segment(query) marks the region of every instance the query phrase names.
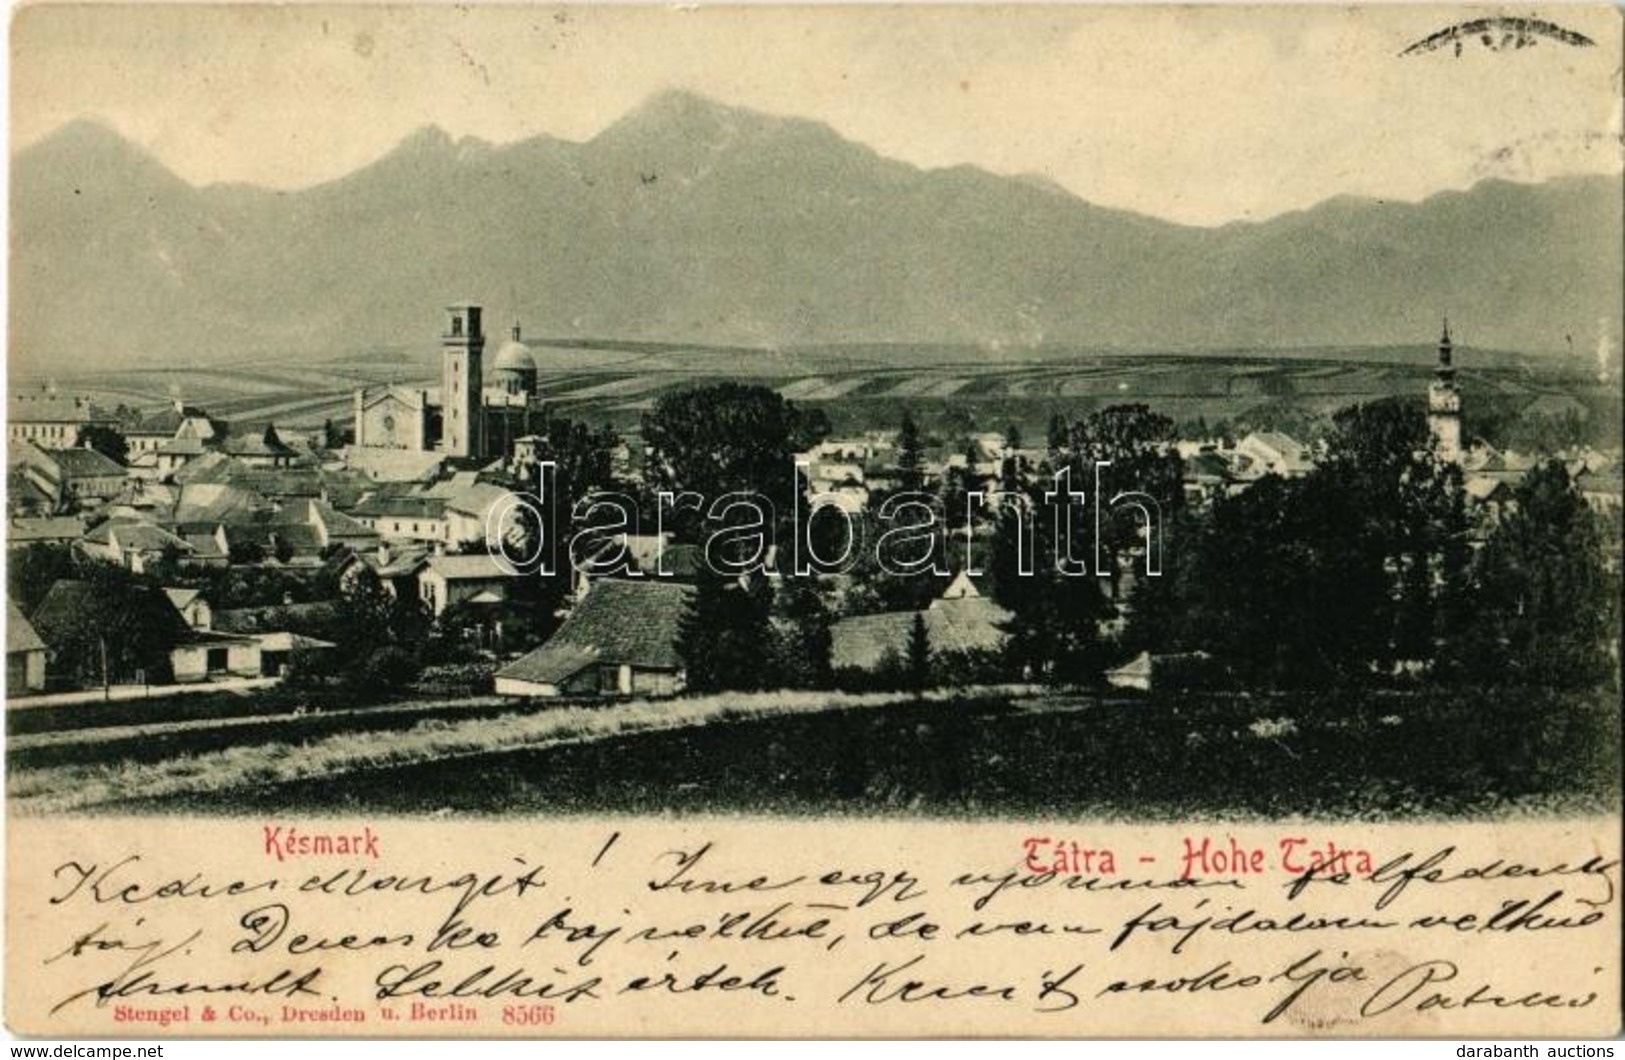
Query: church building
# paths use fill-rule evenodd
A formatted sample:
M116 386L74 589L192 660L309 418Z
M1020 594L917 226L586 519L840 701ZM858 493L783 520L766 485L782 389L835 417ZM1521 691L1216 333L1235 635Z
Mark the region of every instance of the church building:
M1453 348L1447 319L1444 323L1438 350L1438 361L1435 371L1435 381L1429 386L1428 403L1428 426L1434 440L1435 452L1441 462L1460 464L1462 456L1461 397L1457 386L1452 358Z
M485 342L481 305L459 302L446 308L446 322L441 337L441 386L437 389L416 389L393 385L354 392L354 447L361 450L393 450L418 453L438 453L449 458L478 461L507 453L514 439L532 433L532 421L542 422L535 360L515 324L511 339L500 346L488 377L484 366Z

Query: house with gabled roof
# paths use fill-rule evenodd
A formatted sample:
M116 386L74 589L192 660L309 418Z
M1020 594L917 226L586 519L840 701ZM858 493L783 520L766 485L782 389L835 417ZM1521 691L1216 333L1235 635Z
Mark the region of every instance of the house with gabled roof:
M71 516L14 517L8 521L6 543L10 548L39 542L52 543L72 543L82 538L86 530L86 523L82 518Z
M417 491L423 495L441 497L449 500L471 487L479 483L481 472L465 469L454 471L420 487Z
M48 386L31 389L12 388L7 399L7 423L9 438L13 444L29 440L44 446L63 448L77 445L84 429L91 426L114 426L114 416L95 405L89 397L63 394Z
M163 589L165 594L190 629L208 630L212 628L212 607L199 589L186 587L171 587Z
M450 607L461 604L496 606L508 601L514 578L522 576L513 568L485 551L456 555L437 554L429 555L417 570L418 595L434 616L439 617Z
M572 594L576 599L583 598L594 583L603 579L630 578L654 578L670 582L695 583L709 568L702 546L672 541L670 532L652 535L619 533L601 541L570 567Z
M209 452L204 439L188 433L184 427L181 433L163 442L153 450L132 459L132 468L139 468L144 472L148 471L159 480L167 480L192 461L201 458Z
M189 482L173 488L174 501L169 514L170 521L179 524L210 523L216 522L229 524L251 521L275 509L271 500L249 489L231 483Z
M383 483L426 483L436 479L447 462L447 455L432 450L424 451L353 446L345 450L344 461L346 467L372 481Z
M157 522L162 521L175 506L176 493L173 487L147 479L131 476L117 496L109 499L101 512L110 518Z
M384 588L393 595L407 598L421 591L417 582L418 574L431 555L431 548L418 545L402 545L381 539L373 549L345 549L329 557L324 567L332 573L337 583L348 591L363 570L375 575Z
M1232 452L1238 460L1242 474L1250 478L1261 477L1267 473L1285 477L1296 477L1306 474L1314 468L1314 462L1307 447L1282 431L1254 431L1239 441Z
M79 546L87 555L120 565L135 573L141 573L156 566L168 553L181 560L189 559L193 546L182 537L153 523L113 519L86 533Z
M250 677L261 675L261 646L256 638L229 632L191 628L174 607L170 597L161 590L140 588L131 590L138 595L147 633L157 639L173 680L182 683L202 681L218 677ZM31 621L48 650L48 659L79 639L88 618L104 605L92 583L64 578L52 584L36 610ZM128 672L108 675L114 681L140 680L139 674ZM150 680L157 676L149 671L144 676Z
M1610 467L1596 467L1583 465L1572 476L1573 483L1593 510L1602 515L1617 516L1625 499L1620 466L1616 464Z
M24 441L15 445L11 457L19 462L32 482L58 505L74 503L93 506L118 495L125 488L126 472L124 467L97 450L86 447L47 449L32 442Z
M223 610L214 613L213 631L254 640L259 647L259 672L261 676L283 677L299 655L331 651L337 646L333 643L310 634L312 630L324 632L333 628L338 620L338 607L331 600Z
M512 491L496 484L475 482L468 484L446 498L444 510L447 544L453 547L477 545L487 548L495 548L500 546L500 526L502 518L516 509Z
M42 489L29 475L26 468L19 465L7 468L6 502L8 514L13 516L32 517L48 516L59 507L53 497Z
M1498 450L1485 446L1472 452L1473 458L1470 463L1464 462L1464 469L1470 477L1480 477L1504 483L1510 486L1517 486L1539 461L1534 457L1521 454L1511 450Z
M223 677L257 677L263 674L262 647L258 638L210 630L190 630L178 639L169 651L173 680L178 683L189 683Z
M186 565L213 568L221 568L231 565L230 539L225 524L208 522L194 523L172 523L171 530L189 545L192 551L185 557Z
M349 514L383 538L400 541L445 542L447 538L446 498L381 491L365 497Z
M936 600L923 611L900 611L854 616L838 620L831 625L831 667L836 670L875 672L905 659L916 616L922 618L931 654L946 655L999 652L1007 641L1003 627L1011 614L983 595L968 595Z
M305 508L307 520L318 530L321 547L325 549L340 545L354 549L368 549L376 547L381 537L377 532L360 521L325 502L308 501Z
M669 696L681 692L686 683L684 667L677 646L680 626L695 590L693 586L652 580L597 580L548 642L498 671L495 678L497 694L517 696Z
M134 415L121 426L121 432L127 441L132 458L138 455L162 450L168 443L184 436L200 445L223 434L225 428L203 409L177 401L161 410L143 415Z
M46 687L47 646L18 607L8 599L6 605L6 692L8 697L41 691Z
M1193 505L1201 505L1236 492L1240 479L1229 461L1212 447L1196 451L1184 458L1182 484L1187 502Z
M1210 688L1220 676L1222 669L1211 655L1203 651L1155 654L1143 651L1126 662L1105 672L1107 686L1117 689L1145 692Z
M219 451L252 467L261 468L282 468L291 466L299 453L282 440L273 424L266 423L262 426L235 430L218 444Z

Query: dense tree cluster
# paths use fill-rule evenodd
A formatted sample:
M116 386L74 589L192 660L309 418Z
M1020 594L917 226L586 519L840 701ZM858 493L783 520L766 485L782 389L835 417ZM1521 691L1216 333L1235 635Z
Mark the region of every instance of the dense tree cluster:
M770 505L775 527L787 526L801 487L793 468L793 454L807 450L827 436L829 425L822 413L807 413L767 387L725 383L663 395L643 420L642 431L646 453L644 479L651 494L693 495L698 505L675 504L664 523L683 541L697 542L703 539L705 514L711 505L732 494L747 494ZM659 503L656 496L645 503L651 509Z
M129 452L128 441L122 432L112 427L99 424L92 424L79 428L77 444L94 450L123 466L127 461Z
M1619 624L1618 572L1610 572L1600 537L1603 525L1556 460L1531 470L1498 520L1485 524L1470 519L1459 468L1434 458L1421 410L1408 403L1384 400L1339 412L1321 465L1302 479L1263 478L1238 495L1220 499L1203 515L1172 522L1168 576L1142 584L1130 629L1130 642L1157 651L1208 651L1244 687L1320 687L1400 681L1588 687L1610 679L1617 665L1608 651Z
M993 541L991 567L995 601L1009 611L1007 657L1013 674L1067 685L1098 682L1111 656L1099 630L1115 611L1108 596L1129 555L1156 569L1164 562L1166 525L1183 511L1182 464L1172 445L1176 429L1172 421L1140 404L1104 408L1071 425L1055 416L1048 427L1046 460L1015 503L1001 509Z

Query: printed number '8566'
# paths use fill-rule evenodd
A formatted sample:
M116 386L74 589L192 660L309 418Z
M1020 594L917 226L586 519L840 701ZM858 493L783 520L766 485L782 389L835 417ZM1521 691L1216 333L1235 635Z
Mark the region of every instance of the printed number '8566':
M555 1008L551 1005L530 1005L526 1006L505 1006L502 1011L502 1024L512 1026L536 1026L551 1025L555 1020Z

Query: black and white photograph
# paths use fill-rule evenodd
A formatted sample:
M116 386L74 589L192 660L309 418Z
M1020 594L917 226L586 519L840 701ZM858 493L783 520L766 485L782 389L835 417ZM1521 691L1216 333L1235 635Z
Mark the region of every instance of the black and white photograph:
M746 829L870 849L912 829L1003 829L1004 862L962 868L1066 881L1361 883L1548 875L1483 930L1545 927L1540 946L1582 946L1611 982L1541 985L1591 1022L1563 1025L1558 1001L1491 1003L1472 975L1395 968L1346 1021L1272 988L1230 996L1265 1036L1441 1033L1376 1017L1408 1008L1451 1010L1443 1033L1471 1034L1481 1016L1574 1038L1618 1027L1622 478L1622 19L1610 8L1085 7L402 7L41 4L13 13L10 88L5 755L14 995L21 893L74 904L140 836L247 835L262 867L317 853L369 864L394 821L458 843L459 828L592 830L595 868L637 827ZM160 987L152 969L79 983L60 961L25 1027L181 1010L165 1033L201 1034L198 1011L257 993L270 1022L220 1033L392 1034L375 1026L287 1029L300 984ZM883 1012L893 1033L986 1033L951 987L902 979L899 951L834 972L840 1004L936 992L939 1008ZM1034 1006L1015 970L1006 989L1032 1022L987 1025L1003 1034L1089 1036L1147 1024L1042 1022L1073 961L1056 957ZM647 889L738 895L720 875L699 886L700 850L675 841ZM422 966L366 970L356 1012L420 988ZM16 829L90 842L100 853L28 867ZM270 946L248 904L221 910L220 954ZM1347 932L1281 950L1334 956L1422 948ZM1387 828L1474 837L1495 860L1439 844L1382 848ZM503 1021L489 983L460 1030L469 1035L541 1032ZM744 993L795 995L796 963L768 981L735 965ZM1150 917L1106 924L1096 947L1133 950ZM1503 827L1575 842L1527 856L1497 837ZM539 994L567 1015L614 993L605 986ZM1245 894L1154 896L1210 917ZM1409 906L1391 925L1364 905L1371 932L1461 912ZM1079 844L1090 823L1169 838ZM879 1034L877 1023L792 1025L812 1034ZM631 1035L681 1033L687 1020L656 1015ZM41 940L82 960L89 937ZM554 935L591 932L559 912Z

